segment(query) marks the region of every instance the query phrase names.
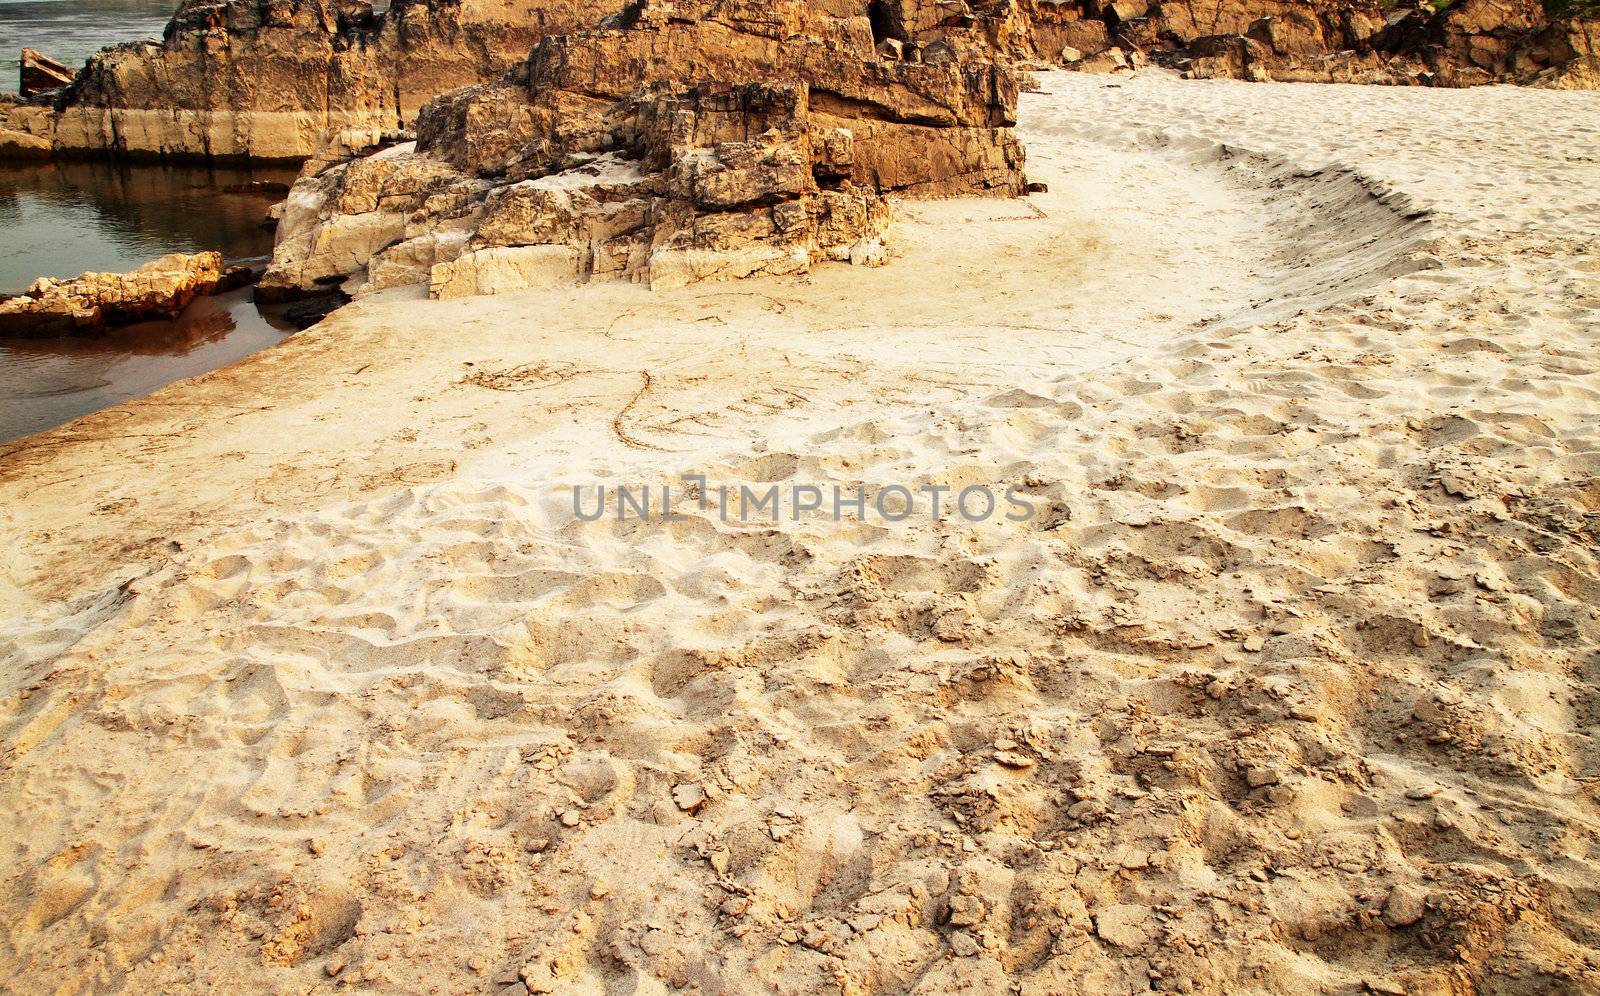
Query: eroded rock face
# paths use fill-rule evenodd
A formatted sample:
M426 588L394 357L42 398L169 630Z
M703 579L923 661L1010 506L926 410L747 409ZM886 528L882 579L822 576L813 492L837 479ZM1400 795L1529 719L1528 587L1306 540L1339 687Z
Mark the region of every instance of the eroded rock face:
M838 59L928 66L1042 62L1107 73L1159 61L1198 76L1443 84L1510 81L1581 87L1596 76L1592 22L1547 20L1535 0L1464 0L1440 13L1425 5L1381 9L1376 0L821 0L817 3L690 0L397 0L379 13L369 0L184 0L160 42L124 44L94 56L47 117L43 137L58 151L322 161L369 149L410 130L427 100L457 88L496 81L542 40L582 35L583 45L547 55L594 69L601 89L665 78L650 66L682 63L688 43L707 46L705 62L719 70L681 81L771 82L770 69L805 64L797 79L813 87L812 108L825 113L824 91ZM514 93L496 87L471 107L485 121L498 112L490 98L511 98L506 114L520 111ZM8 147L34 151L41 130L21 130ZM651 51L638 46L640 28L652 33Z
M585 127L551 134L504 158L447 160L406 146L351 163L295 184L273 262L258 291L269 295L303 290L365 268L364 292L407 283L426 283L436 298L495 292L560 281L613 277L645 281L656 287L769 273L796 273L827 259L873 265L883 262L890 210L879 188L853 182L857 144L851 130L810 109L806 84L658 84L606 104ZM456 130L430 134L446 153L485 148Z
M608 14L607 1L539 0L534 11L511 0L397 0L380 17L366 0L186 0L169 23L163 42L123 44L95 54L69 90L54 126L57 148L154 155L246 156L266 160L300 160L312 156L328 137L359 149L410 125L422 103L443 91L494 78L522 59L545 32L576 29Z
M610 142L616 103L640 91L641 81L803 83L808 87L808 112L820 127L847 126L854 135L854 157L848 174L854 182L877 189L940 195L983 191L1016 192L1021 155L1013 134L1017 88L1013 75L995 64L925 64L883 61L875 54L867 17L829 18L810 29L828 33L779 39L737 31L717 21L678 22L646 4L632 28L550 38L535 48L526 65L495 84L461 91L436 100L418 116L418 147L478 175L504 174L514 179L547 173L572 152L593 152ZM631 106L647 115L657 111L649 101Z
M49 158L52 152L51 135L53 128L53 114L51 108L35 101L22 99L10 94L0 94L0 160L20 160Z
M192 254L172 253L150 262L129 273L85 273L68 281L40 277L23 294L0 301L0 336L45 336L92 333L111 326L158 318L173 318L196 297L247 282L248 269L224 267L221 255L215 251Z
M489 292L553 280L617 276L661 286L755 274L799 272L822 260L881 263L890 219L885 195L1020 194L1023 154L1013 132L1017 86L1009 71L996 64L927 63L883 58L870 16L851 3L813 4L790 0L773 5L641 4L599 30L545 39L503 79L445 94L419 111L416 144L331 169L297 184L286 208L277 251L261 288L268 295L304 290L365 269L366 290L425 280L436 297Z
M1226 77L1263 80L1466 86L1498 82L1582 86L1594 76L1593 34L1578 20L1549 21L1539 0L1463 0L1439 11L1427 3L1403 4L1385 10L1372 0L1160 0L1144 5L1142 0L1118 0L1132 3L1137 16L1117 22L1114 40L1197 78Z
M1569 18L1555 22L1520 39L1510 51L1510 64L1515 77L1521 82L1566 89L1600 89L1600 19Z
M1553 83L1565 76L1567 86L1593 86L1600 29L1597 22L1571 18L1548 22L1540 0L1461 0L1437 14L1424 10L1414 11L1393 27L1391 45L1414 54L1425 62L1441 84L1459 86L1498 82Z

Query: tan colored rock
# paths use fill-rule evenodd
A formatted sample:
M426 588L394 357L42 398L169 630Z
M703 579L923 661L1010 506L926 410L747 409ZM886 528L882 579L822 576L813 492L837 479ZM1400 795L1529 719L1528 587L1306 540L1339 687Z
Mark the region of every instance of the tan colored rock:
M1511 71L1516 82L1561 89L1600 89L1600 18L1563 18L1520 38L1509 53Z
M1426 893L1417 887L1408 885L1397 885L1390 893L1385 902L1383 913L1383 922L1391 928L1400 928L1413 925L1421 920L1426 913Z
M1151 912L1147 908L1131 904L1113 904L1100 908L1093 917L1096 933L1100 938L1115 947L1124 950L1138 950L1150 942Z
M430 232L389 246L372 255L367 264L368 277L358 296L392 287L430 282L433 266L455 260L464 250L470 233L466 230L446 228Z
M72 82L73 72L68 66L36 50L25 47L20 52L20 66L19 95L26 97L63 87Z
M450 261L439 263L430 268L429 291L431 297L445 299L477 295L488 295L575 281L579 274L580 254L574 246L552 244L514 247L490 247L467 252Z
M1466 84L1509 80L1574 87L1600 83L1594 32L1579 21L1549 22L1536 0L1464 0L1437 13L1429 8L1387 15L1376 0L851 0L713 3L709 0L597 0L397 0L381 12L362 0L185 0L159 42L124 43L94 55L68 90L60 112L46 107L44 136L56 150L332 162L405 135L430 99L470 86L459 98L474 127L452 129L473 147L452 161L509 161L533 134L585 128L612 100L648 82L861 82L869 92L847 85L833 91L846 101L874 104L893 90L891 121L929 123L953 113L956 125L994 127L995 121L972 122L963 101L938 92L939 68L970 70L980 106L1009 106L1004 94L989 102L983 67L1037 59L1094 71L1117 71L1152 57L1200 76ZM1248 65L1189 52L1196 39L1248 36L1264 48ZM518 91L531 82L536 89L564 91L545 106L530 105ZM38 143L12 141L0 154L31 155ZM875 79L848 67L864 62L885 68ZM508 69L523 76L510 84L501 79Z
M261 284L265 295L305 291L368 267L363 293L425 278L434 296L493 293L569 280L619 276L661 287L763 274L797 273L828 260L873 266L885 263L890 209L880 193L852 182L864 146L850 120L814 114L804 85L659 85L612 102L583 129L568 121L540 140L532 138L511 163L446 162L403 146L300 180L290 194L272 264ZM924 158L911 180L923 183L929 169L950 169L948 181L980 186L985 180L981 156L972 177L953 172L967 161L944 154L936 141L915 150L875 133L865 147L884 159L875 178L886 186L897 181L890 150ZM456 157L492 147L473 142L472 96L453 95L441 101L440 130L424 129L423 143ZM918 127L976 142L978 129ZM1002 156L992 167L998 185L1012 167ZM499 183L467 175L467 171L506 173Z
M285 299L335 283L367 267L375 255L393 246L417 240L407 252L392 251L375 280L369 280L368 290L425 280L434 263L453 257L462 247L476 201L490 185L462 175L437 159L416 154L410 143L330 168L319 175L299 178L289 192L278 226L273 257L256 290L262 300Z
M51 154L51 145L48 139L13 129L0 127L0 159L24 160L48 158Z
M238 284L248 277L236 268L225 269L220 253L209 251L193 254L174 253L158 258L126 274L89 272L67 281L40 277L23 294L0 301L0 335L39 336L92 333L111 326L151 319L175 317L195 297Z
M380 15L362 0L188 0L178 9L161 42L121 44L92 56L55 127L56 147L170 155L246 156L262 159L299 160L316 153L324 137L345 128L392 135L410 126L420 105L440 92L495 78L523 58L537 39L547 32L578 29L621 9L621 4L541 0L534 11L508 0L396 0Z

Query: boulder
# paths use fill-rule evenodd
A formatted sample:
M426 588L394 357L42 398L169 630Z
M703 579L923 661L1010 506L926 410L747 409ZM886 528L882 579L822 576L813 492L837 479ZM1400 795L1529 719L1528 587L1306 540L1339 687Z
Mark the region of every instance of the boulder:
M49 139L8 128L0 127L0 159L11 160L45 159L51 156L51 145Z
M335 165L318 175L297 179L285 201L277 227L273 257L256 287L257 299L266 302L290 299L343 282L345 278L369 266L374 256L389 251L380 278L369 282L368 290L425 280L429 269L441 256L439 247L451 241L442 234L452 228L463 233L490 184L465 175L439 160L417 154L409 142L366 157ZM409 256L390 248L424 236L430 238L427 256L420 255L421 245L413 246Z
M269 297L309 292L366 268L361 294L423 280L436 298L499 292L565 281L623 278L665 287L700 281L799 272L825 260L879 266L890 223L885 187L919 193L931 167L894 168L895 155L931 157L938 182L982 184L983 165L940 150L939 139L900 149L893 134L862 139L839 123L881 125L815 113L805 84L657 84L592 109L582 128L570 118L550 119L551 130L526 133L522 145L476 142L470 96L449 95L415 147L402 146L298 181L288 199L274 256L257 294ZM872 187L854 181L862 147L874 150L879 162ZM937 137L981 130L918 126ZM993 166L998 172L1017 169L1015 159ZM565 92L555 92L549 101L560 106ZM504 118L482 123L501 130Z
M53 113L50 107L39 99L23 99L11 94L0 94L0 160L32 160L50 157L52 151L51 132L53 125Z
M68 66L33 49L24 47L20 54L19 96L29 97L66 86L73 81L73 73Z
M115 325L160 318L174 318L194 297L241 285L250 278L248 267L225 268L220 253L210 251L193 254L172 253L145 264L130 273L85 273L68 281L40 277L23 294L0 301L0 336L48 336L68 334L90 334Z
M1013 133L1018 83L1002 65L884 59L869 19L849 6L784 1L757 9L642 0L626 22L543 40L504 78L442 94L417 113L416 141L302 178L291 190L261 294L304 292L367 269L364 293L425 276L434 295L495 292L552 281L618 277L665 286L704 280L799 272L826 260L878 266L886 259L890 196L1017 195L1023 191L1022 150ZM564 251L489 252L544 246Z

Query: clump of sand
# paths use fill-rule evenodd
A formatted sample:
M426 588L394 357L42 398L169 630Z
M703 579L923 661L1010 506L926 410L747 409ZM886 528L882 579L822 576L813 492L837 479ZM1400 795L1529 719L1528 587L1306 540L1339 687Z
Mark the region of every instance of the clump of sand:
M906 204L893 266L662 293L605 285L445 303L379 296L250 361L0 450L0 529L12 556L3 580L3 971L13 988L609 992L1583 991L1596 987L1596 598L1600 166L1600 102L1588 94L1266 85L1052 74L1022 106L1031 171L1051 192L1023 201ZM573 521L572 484L674 482L692 471L728 483L1016 486L1042 511L1030 522L726 521L686 505L681 522Z

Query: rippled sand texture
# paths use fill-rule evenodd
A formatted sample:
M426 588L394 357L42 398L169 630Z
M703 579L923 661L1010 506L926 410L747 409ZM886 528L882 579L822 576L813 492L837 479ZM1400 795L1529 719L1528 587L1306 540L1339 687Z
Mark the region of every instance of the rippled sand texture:
M662 293L615 285L446 302L378 296L249 361L0 450L4 770L0 770L0 969L12 989L696 992L1584 992L1600 986L1596 721L1600 408L1600 99L1500 88L1433 91L1047 75L1022 107L1032 175L1051 191L1019 202L906 204L892 266ZM567 487L600 479L659 483L696 469L722 481L1023 486L1042 512L1029 523L844 522L573 521Z

